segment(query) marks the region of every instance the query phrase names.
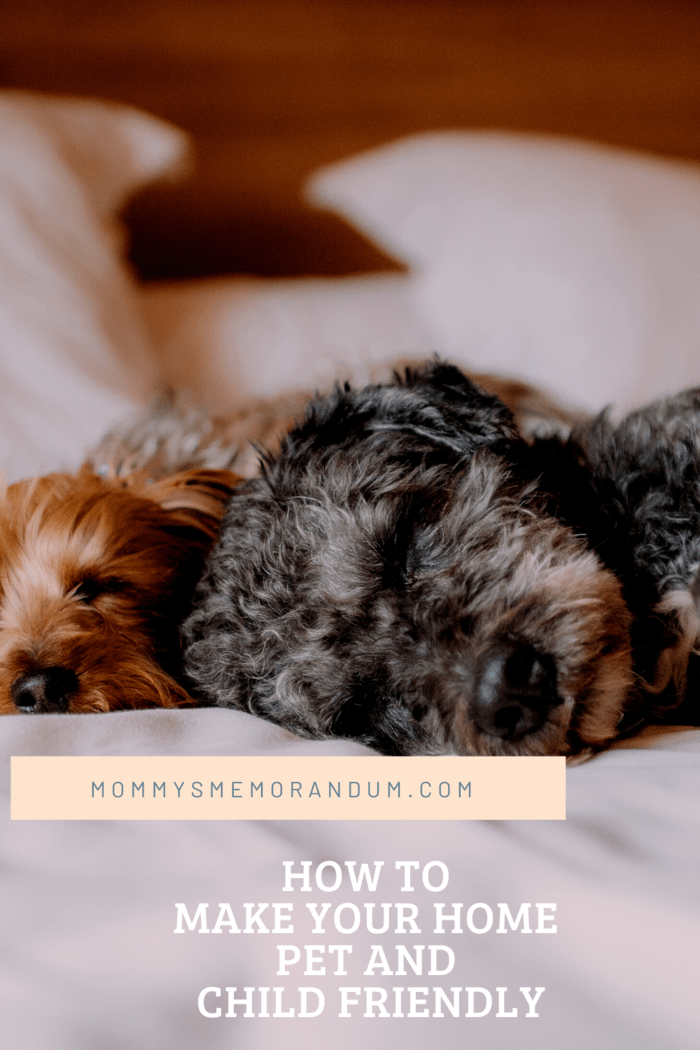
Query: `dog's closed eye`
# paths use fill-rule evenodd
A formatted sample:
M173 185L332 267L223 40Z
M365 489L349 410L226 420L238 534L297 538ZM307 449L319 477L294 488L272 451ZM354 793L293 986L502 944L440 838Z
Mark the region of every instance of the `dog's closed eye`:
M385 586L400 590L411 586L420 572L423 561L423 554L419 531L409 519L402 517L394 523L394 528L377 539L376 549L383 568L383 577Z
M117 594L127 588L128 584L123 580L117 577L98 578L94 577L86 577L75 585L72 591L72 596L84 604L90 605L101 596Z
M400 590L409 589L426 577L450 566L448 556L437 544L434 530L420 526L403 518L397 524L395 531L385 536L376 544L384 569L383 576L385 585Z
M422 574L436 569L439 558L436 548L434 532L431 526L439 499L433 498L420 491L408 491L403 493L397 504L384 522L386 531L377 540L376 547L384 567L385 584L401 590L411 586Z

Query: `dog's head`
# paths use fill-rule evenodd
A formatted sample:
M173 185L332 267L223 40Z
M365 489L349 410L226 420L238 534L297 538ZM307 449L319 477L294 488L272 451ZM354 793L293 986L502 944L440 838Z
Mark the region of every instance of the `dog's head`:
M347 387L315 403L262 474L235 492L185 630L186 665L199 696L207 702L246 708L309 736L337 735L358 738L387 753L450 752L461 754L558 754L598 745L614 734L630 681L629 617L616 580L569 530L539 510L533 486L518 475L519 439L508 410L450 366L437 363L408 373L393 384L354 391Z
M217 533L225 503L239 478L227 471L193 469L153 481L144 473L103 479L86 466L76 474L55 474L10 485L0 495L0 713L81 712L156 705L170 706L189 701L186 693L171 676L179 670L180 657L177 625L184 616L205 557Z
M607 410L587 423L576 425L567 441L534 441L528 451L543 490L550 494L552 512L586 538L601 560L619 579L632 619L632 647L636 683L622 729L627 734L647 721L698 724L697 681L700 664L700 470L700 389L691 389L638 408L615 424Z

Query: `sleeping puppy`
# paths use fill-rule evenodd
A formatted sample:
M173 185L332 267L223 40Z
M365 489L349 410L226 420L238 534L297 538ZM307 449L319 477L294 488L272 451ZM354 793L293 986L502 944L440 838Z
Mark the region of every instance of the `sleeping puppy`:
M629 731L645 721L664 721L679 724L700 724L700 704L697 699L700 635L700 389L692 389L632 412L617 425L613 425L606 411L591 423L575 426L569 441L538 441L530 448L531 470L540 476L540 486L551 494L550 511L588 538L589 545L621 581L625 598L633 618L632 637L637 689L621 730Z
M273 441L277 430L290 427L294 406L284 401L253 405L235 416L220 420L165 398L112 431L78 471L33 478L0 488L0 714L80 713L153 706L171 707L192 702L182 684L179 625L189 610L192 593L215 537L229 496L251 466L250 441Z
M540 509L536 493L521 469L522 446L508 408L449 365L435 361L384 384L353 390L348 385L312 402L304 419L263 463L262 475L235 489L190 616L184 626L186 672L201 702L251 711L307 737L352 737L388 754L439 754L541 755L577 753L600 745L615 734L631 681L629 617L617 579L571 530Z

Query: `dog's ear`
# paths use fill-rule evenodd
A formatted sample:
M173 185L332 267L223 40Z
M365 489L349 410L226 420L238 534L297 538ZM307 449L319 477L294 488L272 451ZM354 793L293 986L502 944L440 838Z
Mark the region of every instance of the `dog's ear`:
M494 435L509 438L518 437L510 408L494 393L489 392L468 376L458 367L437 358L429 363L416 368L406 368L404 377L397 377L401 385L423 395L432 404L440 408L445 417L454 422L473 426L475 422L493 430Z
M396 387L413 395L413 402L402 397L386 399L384 412L378 412L375 425L379 428L389 426L427 438L436 445L445 447L460 455L471 455L479 448L488 447L500 454L505 454L520 437L510 409L496 396L484 390L457 367L437 359L417 368L407 368L404 375L396 377Z
M283 455L298 460L301 456L318 455L325 457L336 452L357 454L360 446L373 457L375 449L390 457L411 458L421 454L450 461L462 462L471 458L478 449L488 448L499 455L508 456L520 438L510 410L499 398L477 386L457 367L437 359L415 368L407 368L402 376L395 372L393 382L373 384L355 389L348 384L338 385L330 396L318 396L310 403L305 417L289 434L283 445ZM267 468L271 469L276 459L268 456Z
M243 479L238 475L226 470L193 469L174 474L168 477L155 480L136 475L121 481L134 494L154 501L163 509L172 514L174 521L178 526L193 527L213 540L218 534L221 521L230 496Z

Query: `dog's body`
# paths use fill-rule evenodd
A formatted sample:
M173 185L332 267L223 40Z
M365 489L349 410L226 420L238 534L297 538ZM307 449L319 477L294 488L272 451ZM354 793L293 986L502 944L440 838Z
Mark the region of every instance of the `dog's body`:
M550 508L561 520L586 536L590 546L621 581L624 596L633 618L632 639L637 684L627 719L629 728L648 720L699 724L700 704L696 696L698 668L696 652L700 643L700 388L658 401L629 415L614 426L606 412L590 423L575 427L569 441L535 442L531 450L534 471L540 475L540 485L554 497Z
M202 702L247 709L309 737L344 736L356 738L386 753L549 754L576 752L600 745L615 733L630 685L629 616L616 579L573 533L539 508L531 486L521 472L522 448L509 411L452 367L438 363L406 373L406 379L353 391L348 387L313 403L306 417L264 464L263 474L234 491L191 616L185 623L186 669Z
M181 683L181 654L178 627L189 610L191 596L219 527L225 504L241 478L238 470L250 471L249 441L266 440L282 426L291 424L290 406L282 402L253 406L248 412L223 420L180 405L166 397L110 433L76 474L59 473L14 484L0 492L0 713L83 712L192 703Z

